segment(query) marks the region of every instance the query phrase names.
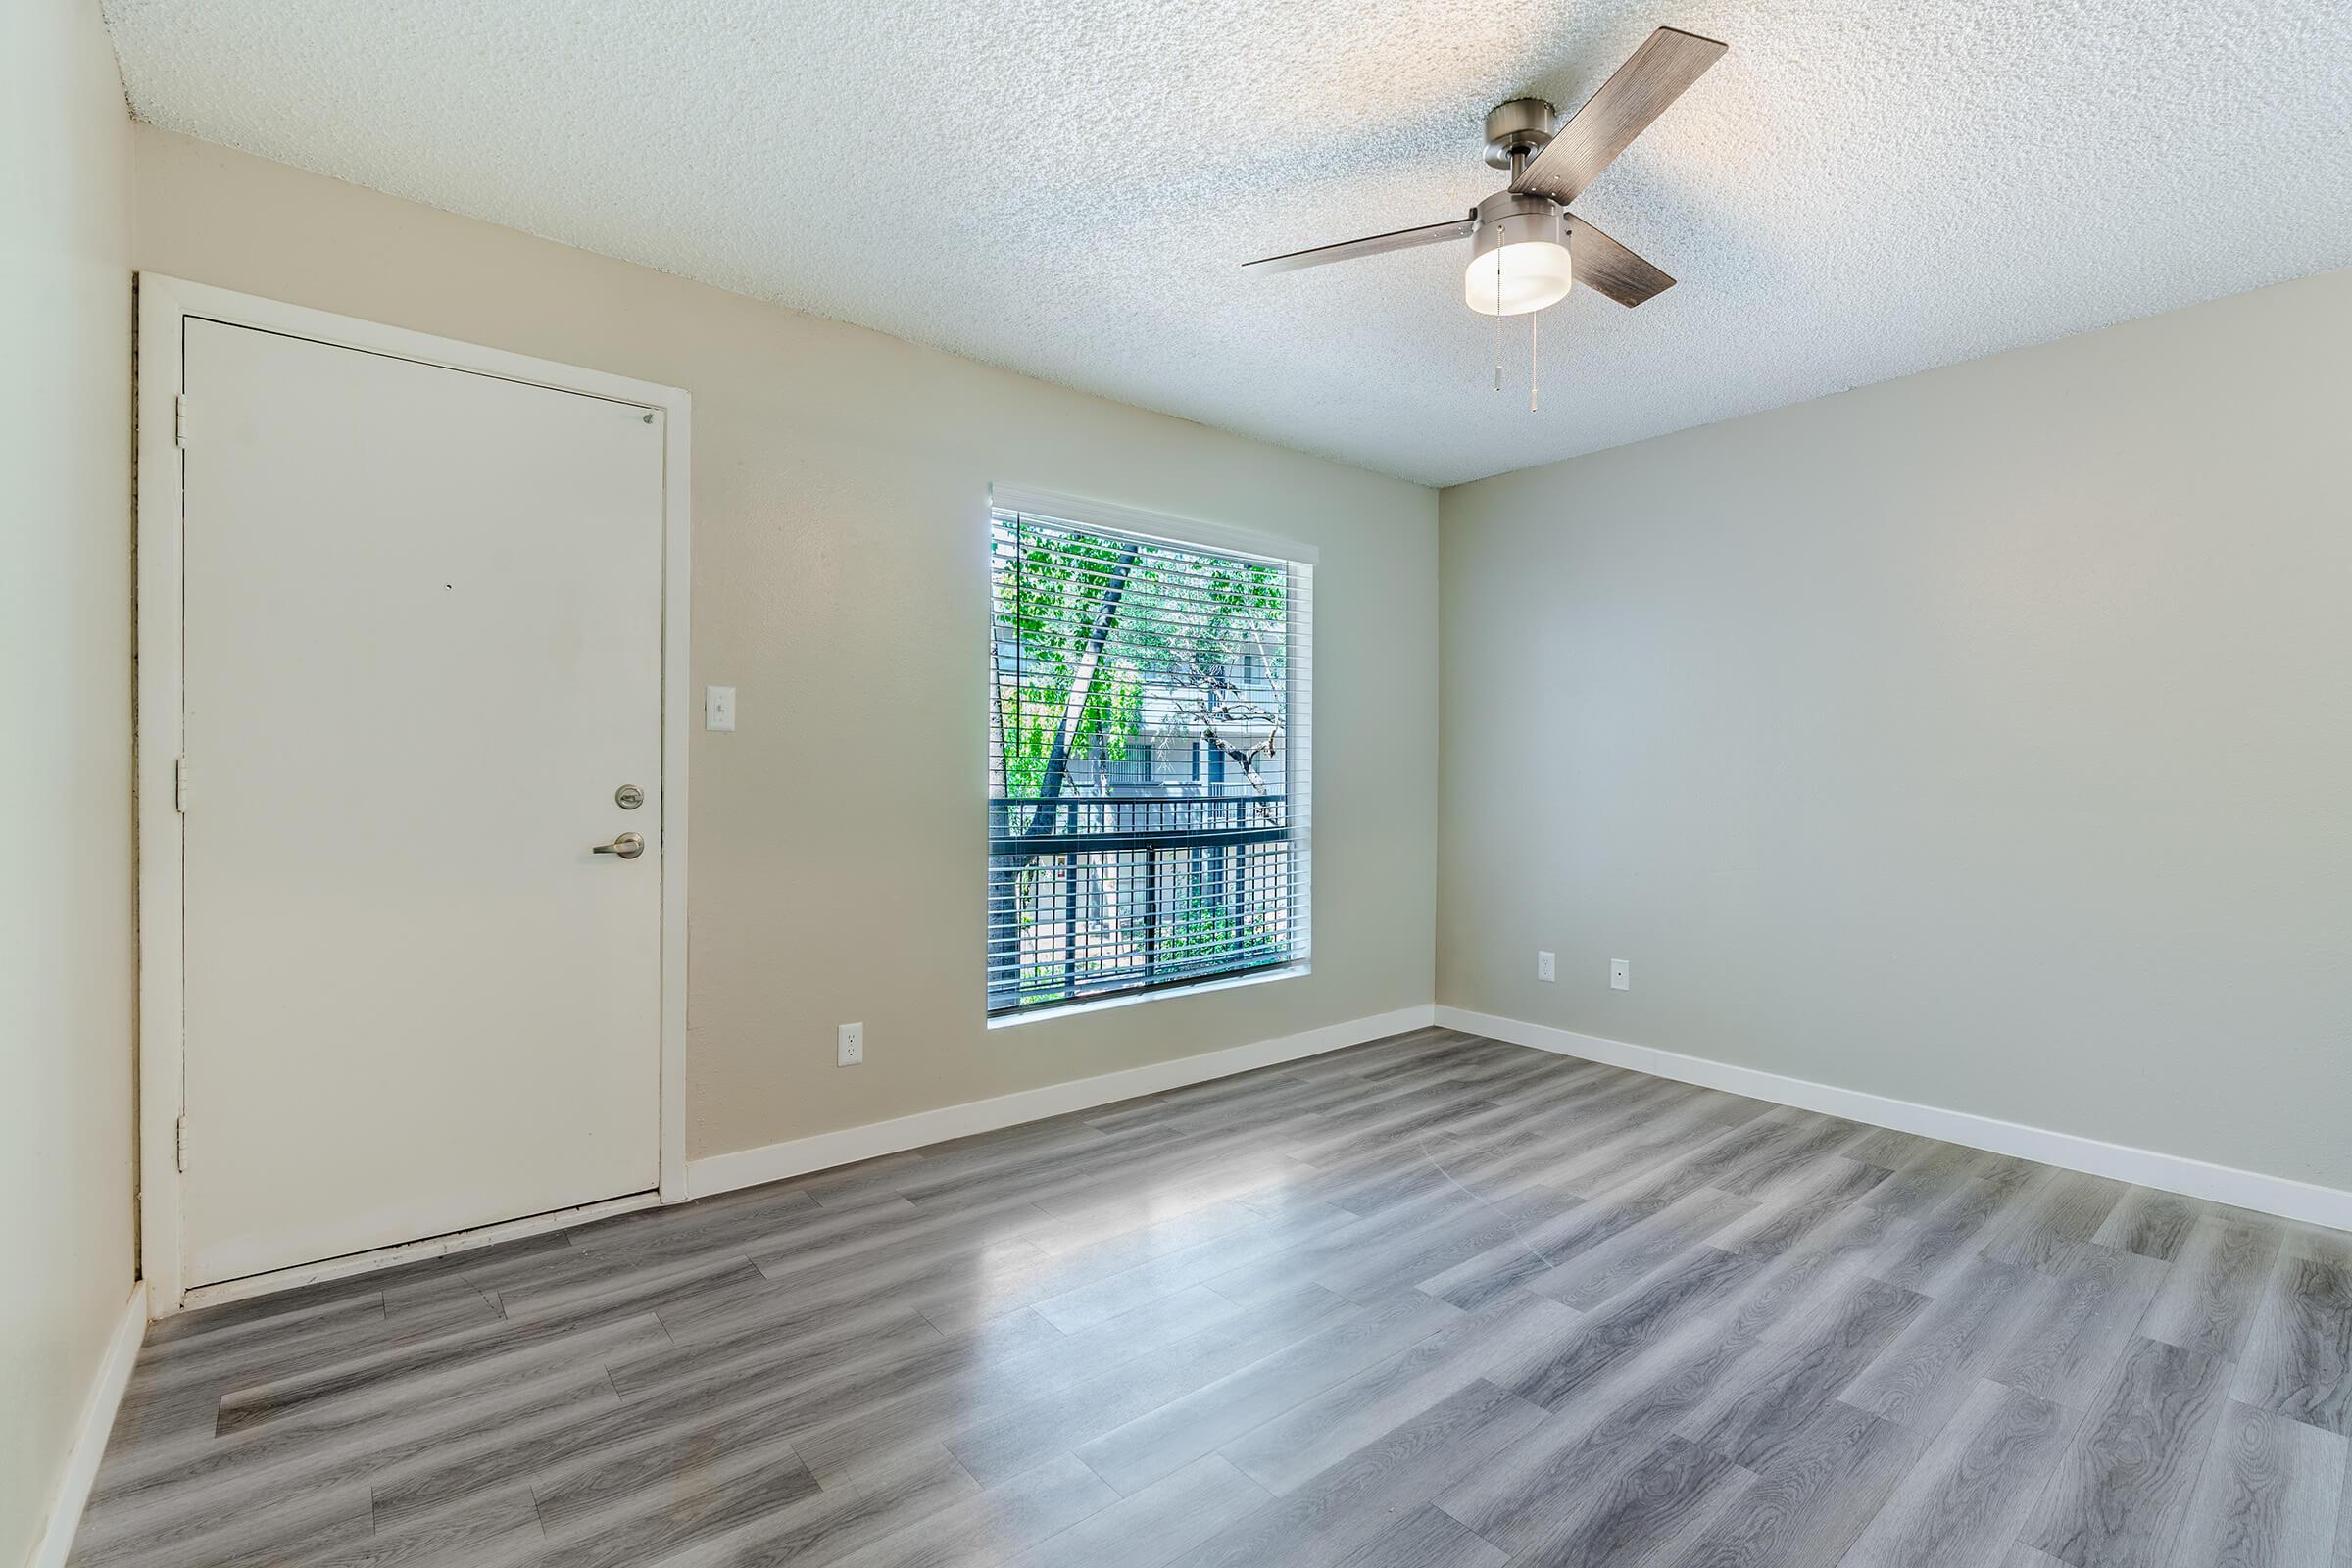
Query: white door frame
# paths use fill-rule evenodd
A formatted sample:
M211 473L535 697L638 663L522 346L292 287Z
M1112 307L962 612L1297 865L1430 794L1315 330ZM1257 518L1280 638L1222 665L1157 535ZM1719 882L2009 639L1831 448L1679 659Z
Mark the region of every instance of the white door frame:
M686 1200L685 1057L688 696L690 676L690 396L681 390L143 272L139 274L136 410L136 785L138 837L140 1257L153 1316L545 1230L594 1215ZM182 744L182 469L178 396L183 380L183 320L194 317L641 406L665 414L661 943L660 1195L645 1194L193 1290L184 1287L184 1222L178 1145L183 1101L182 821L178 808ZM188 409L188 435L200 440L204 410ZM185 780L191 802L201 799L202 779Z

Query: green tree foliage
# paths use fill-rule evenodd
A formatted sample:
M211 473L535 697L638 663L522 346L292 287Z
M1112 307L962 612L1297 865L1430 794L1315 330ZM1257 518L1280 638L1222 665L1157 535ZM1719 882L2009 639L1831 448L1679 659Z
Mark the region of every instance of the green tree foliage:
M1200 739L1226 746L1224 733L1248 725L1279 735L1283 715L1247 701L1232 675L1253 654L1277 690L1286 677L1287 577L1283 566L1054 528L1010 530L1001 523L995 565L999 624L1010 637L998 648L997 696L1002 793L1022 798L1057 796L1070 758L1125 759L1149 722L1183 721ZM1251 781L1272 742L1261 738L1250 746L1228 745L1230 755ZM1166 707L1145 712L1148 691Z

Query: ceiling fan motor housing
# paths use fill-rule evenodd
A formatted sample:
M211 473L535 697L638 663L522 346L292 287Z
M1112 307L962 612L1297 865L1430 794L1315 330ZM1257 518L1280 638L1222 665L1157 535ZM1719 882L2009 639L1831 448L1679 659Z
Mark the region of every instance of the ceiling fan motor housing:
M1547 101L1536 98L1524 98L1507 101L1491 110L1485 120L1485 162L1493 168L1512 170L1514 155L1530 159L1554 138L1559 124L1557 110Z

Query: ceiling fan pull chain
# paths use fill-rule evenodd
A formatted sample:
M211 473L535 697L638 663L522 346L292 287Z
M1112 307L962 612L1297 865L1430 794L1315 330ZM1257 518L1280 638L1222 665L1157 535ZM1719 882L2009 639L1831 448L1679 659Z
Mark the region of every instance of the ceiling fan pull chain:
M1541 311L1528 312L1530 326L1530 415L1537 413L1538 402L1537 319Z
M1501 271L1498 266L1496 272L1496 309L1494 317L1495 345L1494 360L1494 388L1498 394L1502 389L1503 358L1503 345L1502 286Z

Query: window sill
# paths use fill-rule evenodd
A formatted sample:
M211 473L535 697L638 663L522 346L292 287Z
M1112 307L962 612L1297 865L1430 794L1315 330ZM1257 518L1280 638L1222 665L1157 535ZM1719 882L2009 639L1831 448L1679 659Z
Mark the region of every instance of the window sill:
M1065 1004L988 1018L985 1025L989 1031L1140 1004L1273 983L1311 974L1311 959L1271 970L1225 979L1207 979L1195 984Z

